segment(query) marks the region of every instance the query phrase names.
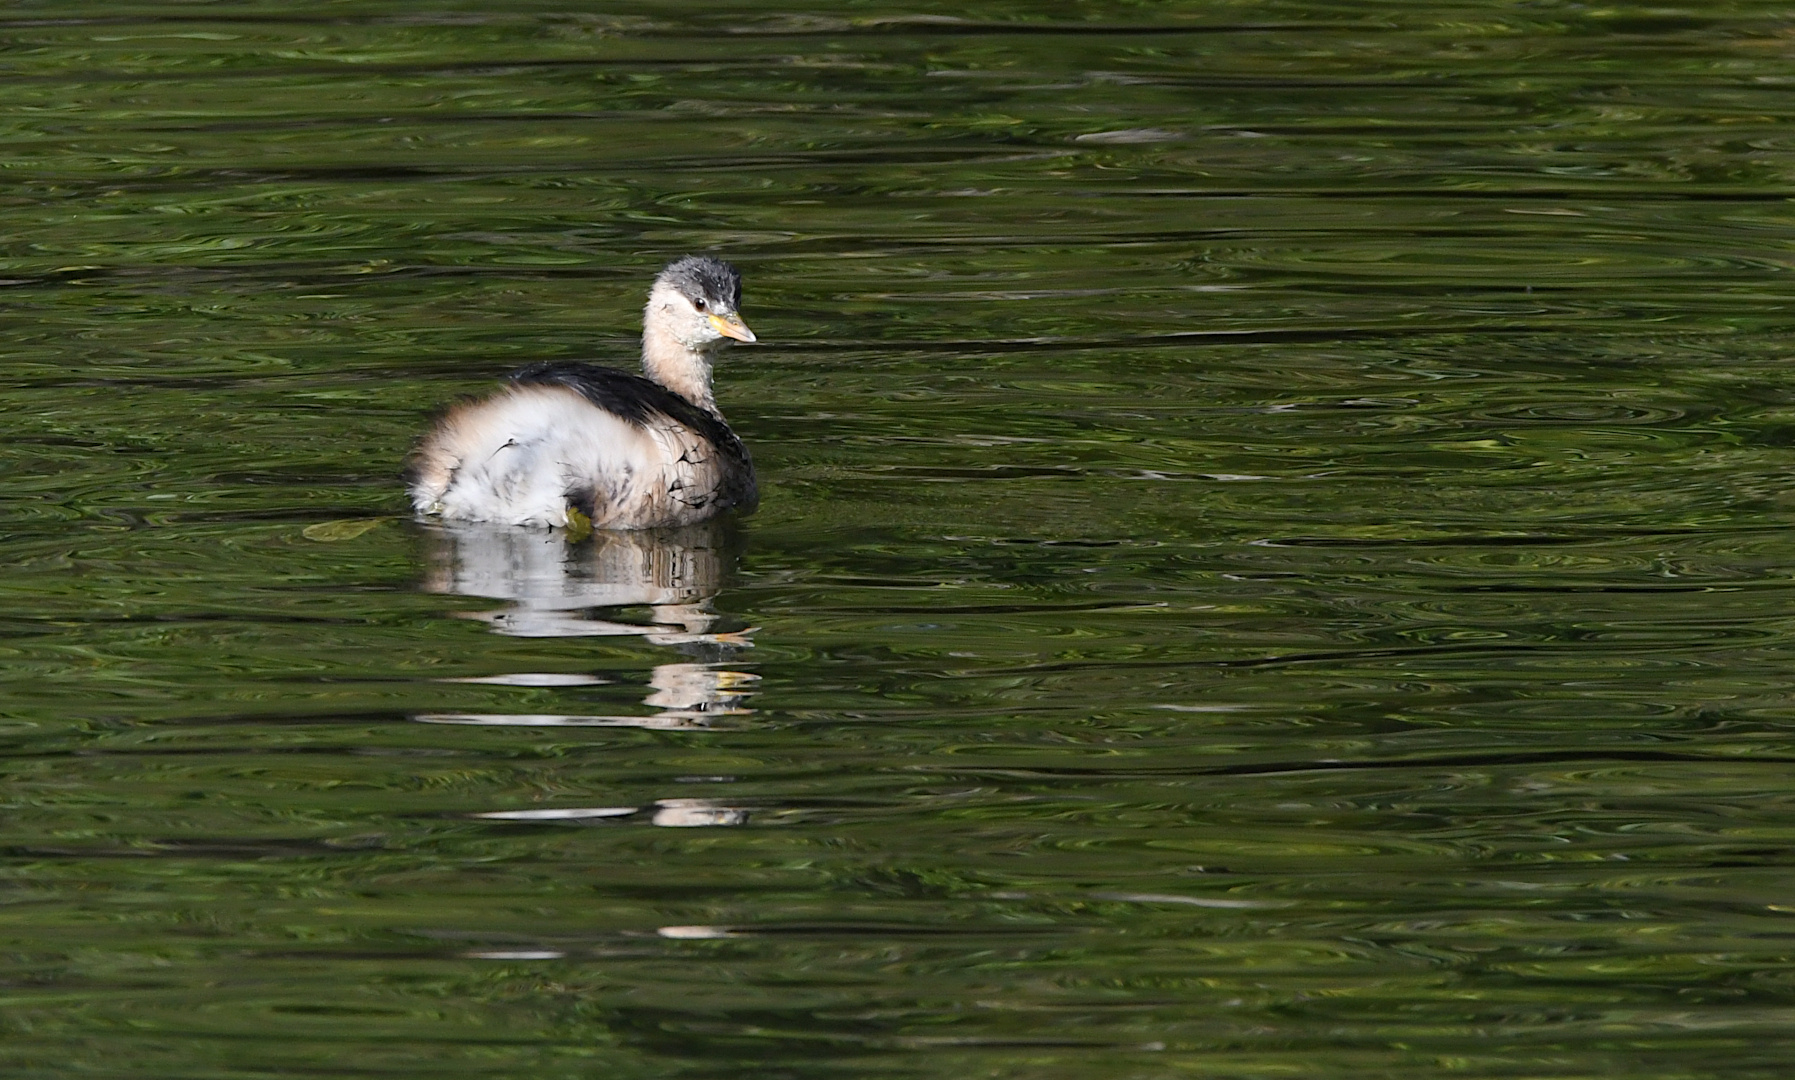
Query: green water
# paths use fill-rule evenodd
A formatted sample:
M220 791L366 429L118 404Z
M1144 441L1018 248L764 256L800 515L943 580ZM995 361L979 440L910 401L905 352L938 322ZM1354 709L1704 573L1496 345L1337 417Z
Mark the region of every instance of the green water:
M1785 1076L1795 1049L1795 377L1788 372L1795 258L1795 20L1781 4L1033 3L105 3L17 0L0 8L0 806L0 1071L11 1077L1059 1078ZM738 263L759 345L730 353L717 395L759 463L764 504L753 518L681 534L563 542L542 532L432 529L407 519L399 463L436 408L536 359L630 359L647 279L668 258L701 250Z

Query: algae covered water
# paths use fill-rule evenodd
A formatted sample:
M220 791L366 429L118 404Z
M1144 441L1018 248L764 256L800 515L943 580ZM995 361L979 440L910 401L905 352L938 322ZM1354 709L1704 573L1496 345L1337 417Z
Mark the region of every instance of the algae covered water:
M1046 3L147 3L21 0L0 11L0 711L0 1063L10 1077L966 1077L1779 1077L1795 1048L1795 380L1790 371L1795 23L1780 5ZM702 250L739 265L758 344L728 354L717 396L760 467L761 511L683 532L596 535L428 526L408 517L399 469L434 410L531 361L632 362L646 283L669 258Z

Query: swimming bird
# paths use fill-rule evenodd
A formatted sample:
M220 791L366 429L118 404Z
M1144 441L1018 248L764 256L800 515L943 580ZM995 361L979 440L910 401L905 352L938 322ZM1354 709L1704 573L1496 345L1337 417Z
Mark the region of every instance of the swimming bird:
M732 508L750 512L759 500L750 455L716 407L711 382L713 357L724 341L754 342L757 338L740 317L741 275L729 262L691 255L667 265L654 280L644 313L641 375L573 361L540 363L518 370L497 395L452 407L413 451L408 486L415 511L446 520L570 528L645 529L695 524Z

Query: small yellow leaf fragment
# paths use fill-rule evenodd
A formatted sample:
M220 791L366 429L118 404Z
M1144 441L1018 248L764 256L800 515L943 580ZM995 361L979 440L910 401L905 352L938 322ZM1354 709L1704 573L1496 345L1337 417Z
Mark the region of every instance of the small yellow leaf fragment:
M352 540L382 525L389 519L385 518L348 519L317 523L302 529L302 535L306 538L315 541L328 543Z
M576 543L585 539L591 535L593 531L592 519L575 507L568 507L566 511L566 541L570 543Z

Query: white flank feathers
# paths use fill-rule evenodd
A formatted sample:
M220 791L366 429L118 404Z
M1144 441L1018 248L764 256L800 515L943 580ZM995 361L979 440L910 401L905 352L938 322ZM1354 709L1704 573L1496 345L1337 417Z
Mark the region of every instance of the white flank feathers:
M453 520L556 527L568 525L569 492L592 492L593 527L622 529L689 524L709 515L700 507L693 508L691 493L715 490L719 480L714 453L700 436L670 419L656 416L654 424L643 428L598 407L568 388L549 385L515 385L488 399L451 410L419 448L412 497L415 510Z

